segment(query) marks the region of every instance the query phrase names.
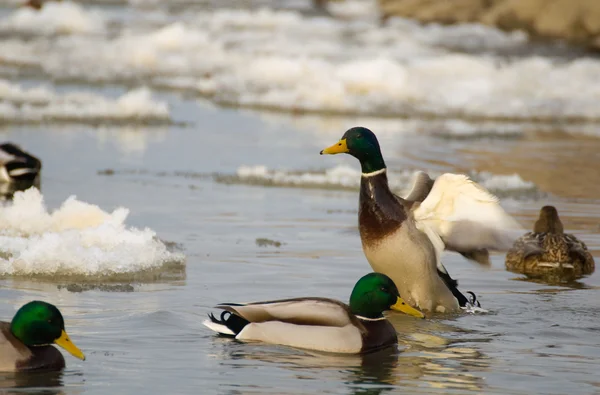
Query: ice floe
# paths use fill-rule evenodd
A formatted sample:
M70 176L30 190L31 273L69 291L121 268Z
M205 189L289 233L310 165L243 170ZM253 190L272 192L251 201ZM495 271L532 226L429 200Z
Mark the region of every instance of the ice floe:
M54 276L96 278L115 277L159 269L168 264L181 264L185 261L182 254L169 251L163 242L158 239L155 232L150 229L139 229L125 225L129 209L120 208L108 213L95 205L77 200L74 196L68 198L58 209L51 211L45 206L41 193L35 187L25 191L16 193L13 204L0 208L0 276L39 276L50 277Z
M137 123L171 123L170 111L167 103L153 99L151 92L148 88L140 88L129 91L114 99L103 96L96 93L78 91L65 93L58 93L46 86L40 86L28 88L0 79L0 122L11 123L20 123L49 121L91 123L107 122L112 123Z
M361 174L359 169L345 165L339 165L325 170L303 171L280 170L270 169L263 165L247 166L249 165L239 166L235 175L217 175L215 180L225 183L238 183L286 187L338 189L358 189L360 185ZM523 180L518 174L504 175L499 175L488 172L471 172L467 174L475 181L492 192L503 197L533 197L540 192L534 183ZM405 194L412 185L412 179L416 170L412 169L408 169L400 171L389 170L388 179L390 188L401 195ZM434 178L443 173L434 171L428 173Z

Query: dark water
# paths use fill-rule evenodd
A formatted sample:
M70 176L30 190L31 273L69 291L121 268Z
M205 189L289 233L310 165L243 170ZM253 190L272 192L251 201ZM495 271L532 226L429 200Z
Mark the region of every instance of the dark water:
M455 254L445 254L444 263L463 290L473 290L489 313L418 320L397 314L389 317L399 333L399 347L364 357L328 355L217 338L200 323L217 302L238 302L300 296L322 296L346 300L355 281L370 270L361 250L356 224L357 194L353 187L341 188L336 179L325 185L286 187L238 178L239 167L263 165L270 169L322 174L340 164L358 169L352 158L319 157L319 150L337 140L348 126L362 124L379 133L391 172L416 169L492 174L480 178L489 183L495 176L516 174L521 178L494 185L508 211L529 229L543 203L556 204L566 228L581 237L596 256L600 246L597 139L563 126L556 133L527 123L506 124L500 123L457 124L456 120L394 119L275 114L214 107L192 96L156 90L154 98L168 102L173 125L153 126L131 119L118 126L93 122L6 122L1 129L3 139L18 142L43 160L42 190L47 207L55 210L70 194L110 212L120 205L130 209L127 225L151 229L174 250L185 254L185 267L162 267L158 274L110 281L100 277L5 276L0 279L0 318L9 319L20 305L37 298L55 303L64 314L71 339L87 354L85 363L66 355L67 369L62 373L30 376L0 375L0 393L73 394L191 393L254 394L362 394L409 393L598 394L600 294L600 277L595 274L567 287L532 283L504 270L504 255L493 255L491 269L477 268ZM109 97L118 96L124 87L77 85ZM49 77L40 75L20 82L33 86ZM109 7L111 14L124 16L119 5ZM72 85L58 85L56 91L78 89Z

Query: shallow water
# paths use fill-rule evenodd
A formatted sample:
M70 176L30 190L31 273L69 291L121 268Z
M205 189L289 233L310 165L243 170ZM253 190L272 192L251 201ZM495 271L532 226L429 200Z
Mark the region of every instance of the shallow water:
M3 102L42 103L46 116L42 123L25 110L2 117L2 138L19 143L43 160L42 193L50 212L72 195L109 213L121 206L130 210L123 229L103 228L99 234L122 237L124 243L114 256L106 246L88 255L77 241L51 229L41 233L59 240L34 255L15 240L0 239L0 247L30 254L40 271L37 275L6 274L0 278L0 316L8 320L23 303L38 297L60 306L72 339L87 355L85 363L66 355L67 369L62 373L30 376L0 375L1 393L166 393L289 394L312 393L346 394L415 393L590 394L598 392L600 295L600 273L566 286L537 284L505 271L502 253L493 256L490 270L474 266L455 254L444 254L444 263L463 291L473 290L489 313L417 320L397 314L390 317L399 334L399 347L364 357L325 355L272 346L239 343L216 337L200 323L216 302L237 302L299 296L322 296L346 300L355 281L371 269L363 256L356 226L358 165L353 158L318 156L319 150L337 140L346 128L359 124L371 127L379 135L395 187L400 191L413 170L466 172L500 196L507 210L529 229L542 204L556 204L566 228L585 241L596 257L600 256L599 157L596 124L567 121L543 124L534 118L547 111L509 108L509 118L529 117L522 122L485 119L480 122L450 118L385 118L297 113L283 100L284 112L273 113L217 107L185 90L166 91L151 83L151 95L124 102L115 101L135 82L121 80L121 63L111 70L103 57L96 68L79 68L81 82L51 85L50 78L60 79L60 67L51 66L56 57L86 45L87 35L77 32L58 45L44 35L32 39L8 28L15 51L8 53L13 60L31 49L47 69L14 67L9 61L3 71L18 70L14 83L28 89L44 82L52 93L16 95L14 89L0 89ZM119 1L107 6L96 3L110 34L120 34L119 23L129 20L133 30L146 33L179 18L194 20L198 15L181 16L178 10L132 8ZM165 262L146 253L151 243L138 245L128 238L135 228L153 233L173 256ZM151 71L159 74L169 68L189 77L197 75L178 54L187 52L162 41L175 58ZM439 35L419 30L420 39L413 49L426 57L440 50ZM59 261L80 253L81 266L50 270L41 255ZM312 27L306 16L271 15L273 25L290 19L301 33ZM113 275L79 273L96 258L114 271ZM521 38L499 36L502 47L522 50ZM552 92L539 94L539 107L555 104ZM591 107L593 86L577 97ZM91 99L63 95L80 90L94 93ZM253 22L245 15L231 14L236 24ZM98 74L112 83L107 88L94 84ZM312 48L308 58L322 59L318 48ZM40 227L42 213L27 220ZM110 48L110 38L99 36L102 47ZM289 2L288 6L305 11L308 6ZM572 78L590 84L585 73ZM384 88L371 81L372 94ZM139 264L153 269L131 272ZM205 9L207 2L197 2L198 13ZM75 236L94 228L88 223ZM281 78L279 87L285 92L288 83ZM321 29L338 29L320 21ZM350 45L333 39L328 45ZM250 54L257 47L245 41ZM52 45L65 52L52 54ZM483 62L489 55L475 54ZM441 104L440 114L451 108ZM281 243L262 243L259 238Z

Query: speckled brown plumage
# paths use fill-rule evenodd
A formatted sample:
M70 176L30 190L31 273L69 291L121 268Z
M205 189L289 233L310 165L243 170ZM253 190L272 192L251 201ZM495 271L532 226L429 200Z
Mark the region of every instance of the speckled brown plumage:
M547 278L569 280L593 273L595 266L594 260L584 243L571 234L564 233L563 226L558 216L557 210L551 206L545 206L540 211L540 215L534 226L534 231L528 233L517 239L513 247L508 251L505 262L507 270L535 277L549 277Z

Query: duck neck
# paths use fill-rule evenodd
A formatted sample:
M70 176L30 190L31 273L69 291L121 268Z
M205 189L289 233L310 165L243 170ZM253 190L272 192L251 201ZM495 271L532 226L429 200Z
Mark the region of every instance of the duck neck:
M359 298L351 298L349 305L350 309L352 313L360 318L371 320L375 320L383 318L383 315L381 309L374 305L373 301L369 298L365 298L365 295L363 295Z
M558 217L558 216L553 217L541 216L536 222L534 226L534 233L542 233L563 234L564 230L562 223Z
M358 158L360 162L363 175L374 174L372 173L382 172L386 170L386 166L381 153L378 151L373 153L371 152L366 152Z
M361 183L359 203L359 229L363 244L376 244L381 240L396 231L407 217L402 199L395 196L389 188L387 177L385 168L380 171L363 174L361 178Z
M389 200L395 200L395 196L391 191L389 187L387 175L387 170L384 166L384 168L368 173L363 172L361 178L361 182L360 197L361 201L371 200L375 202Z

